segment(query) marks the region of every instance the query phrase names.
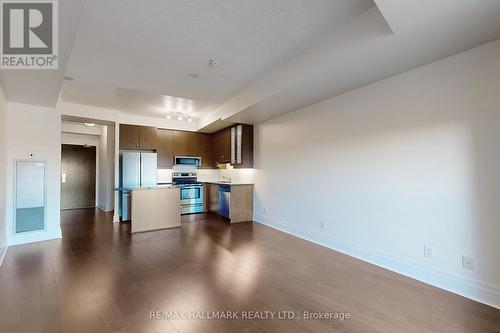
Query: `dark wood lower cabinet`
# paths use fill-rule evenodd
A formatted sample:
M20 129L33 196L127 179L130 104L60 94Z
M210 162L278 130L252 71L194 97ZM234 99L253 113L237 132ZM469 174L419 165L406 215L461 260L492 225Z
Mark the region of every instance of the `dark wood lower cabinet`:
M229 217L229 222L232 223L251 222L253 218L253 185L249 184L247 185L224 185L226 186L230 186ZM217 214L219 214L220 201L219 194L219 189L220 185L215 183L208 183L204 185L207 192L205 197L207 210Z
M208 210L212 212L219 213L219 185L215 184L207 184L209 190L208 193L208 201L207 199L208 205Z

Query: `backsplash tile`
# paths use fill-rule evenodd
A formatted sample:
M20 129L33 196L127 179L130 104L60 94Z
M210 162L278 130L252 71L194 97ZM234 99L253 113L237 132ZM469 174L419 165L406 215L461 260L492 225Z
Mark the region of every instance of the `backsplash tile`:
M234 169L232 166L228 165L226 169L198 169L198 180L203 182L216 181L221 180L223 176L228 178L230 177L232 181L237 182L247 182L254 183L255 179L255 169ZM168 183L172 182L172 169L158 169L158 183Z
M172 169L158 169L157 172L157 182L160 183L171 183L172 181Z

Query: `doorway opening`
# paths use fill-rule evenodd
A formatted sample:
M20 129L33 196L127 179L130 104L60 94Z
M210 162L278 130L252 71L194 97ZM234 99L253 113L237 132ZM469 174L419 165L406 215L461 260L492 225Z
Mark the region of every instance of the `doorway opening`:
M97 151L95 146L82 145L62 144L61 161L61 210L65 210L96 207L96 171Z
M61 193L60 198L61 210L86 209L97 209L107 212L115 211L115 204L118 200L115 190L118 153L115 146L117 130L115 122L72 116L61 115L61 122ZM111 222L119 219L117 210ZM80 156L77 159L74 155Z

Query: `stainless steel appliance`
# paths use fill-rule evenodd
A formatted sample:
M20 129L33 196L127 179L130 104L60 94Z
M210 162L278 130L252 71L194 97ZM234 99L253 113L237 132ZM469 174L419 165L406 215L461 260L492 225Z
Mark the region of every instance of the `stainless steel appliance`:
M174 185L180 188L181 210L181 214L185 215L186 214L200 213L204 212L204 191L203 184L197 181L197 172L174 172L172 175L172 181Z
M231 140L231 156L230 160L231 164L241 164L242 162L242 146L243 126L241 125L237 125L239 126L233 127L232 126L230 134Z
M130 220L131 204L131 190L135 188L157 187L157 154L150 152L121 152L120 157L121 192L120 201L120 214L122 221L126 221Z
M189 166L200 167L201 165L201 157L178 156L177 156L175 156L174 161L176 166L181 165Z
M219 214L227 218L230 218L230 202L231 190L231 186L227 185L220 185L219 188Z

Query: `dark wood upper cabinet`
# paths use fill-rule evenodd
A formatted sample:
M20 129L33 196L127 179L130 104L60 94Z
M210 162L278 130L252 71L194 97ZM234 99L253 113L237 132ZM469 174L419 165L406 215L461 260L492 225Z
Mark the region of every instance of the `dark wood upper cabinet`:
M201 159L202 157L202 163L201 168L213 168L212 146L212 136L209 134L200 133L201 144L202 150Z
M188 132L187 136L188 138L187 142L188 148L188 156L201 157L202 157L204 148L203 145L203 133L193 132Z
M139 144L139 126L121 124L119 130L119 141L120 139L119 145L120 149L125 150L133 150L140 149Z
M213 161L214 165L222 163L229 163L231 156L231 128L228 128L220 130L212 135L212 152Z
M253 139L253 125L238 124L219 131L212 135L212 148L214 165L221 163L229 163L236 168L253 168L254 163L253 158L254 154Z
M210 168L213 166L212 159L212 151L211 136L207 134L195 132L179 131L174 131L174 156L183 156L202 157L202 168Z
M157 149L158 157L158 168L171 168L174 164L174 130L158 129L158 151Z
M189 138L187 132L181 131L174 131L174 155L177 156L189 156L188 151L188 142Z
M253 130L253 125L247 125L243 124L235 126L236 137L233 143L231 144L235 144L235 151L236 157L232 158L232 165L236 168L253 168L254 164L254 155Z
M152 127L140 126L139 131L139 145L140 149L149 150L157 150L158 142L158 129L154 127Z
M194 132L160 129L152 127L129 125L122 124L120 127L120 149L125 150L156 150L158 154L158 166L161 168L171 168L174 163L174 156L186 156L201 157L202 163L201 168L212 168L222 163L230 163L236 168L252 168L254 163L253 158L254 153L253 140L253 125L235 125L221 130L213 134L209 134Z
M119 147L123 150L156 150L158 138L157 137L157 128L153 127L140 126L132 125L120 124L120 142Z

